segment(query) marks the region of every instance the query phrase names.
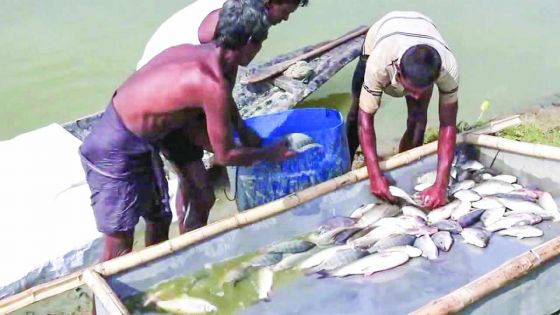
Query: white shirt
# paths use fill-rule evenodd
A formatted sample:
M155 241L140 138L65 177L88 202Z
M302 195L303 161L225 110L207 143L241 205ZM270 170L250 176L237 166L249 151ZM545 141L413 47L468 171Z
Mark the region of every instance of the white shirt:
M457 96L459 77L458 65L455 58L431 19L417 12L395 11L385 15L370 28L365 40L363 54L369 55L366 65L364 80L360 96L360 108L368 113L373 113L378 109L383 92L395 97L404 97L404 89L401 83L396 80L397 70L396 66L407 49L415 45L426 44L436 49L442 60L440 75L435 81L440 94L440 101L445 104L457 101Z
M139 69L150 61L154 57L168 48L183 44L188 44L199 45L198 31L201 24L206 17L212 12L222 7L226 0L198 0L182 9L174 14L159 26L159 27L149 40L145 48L142 56L137 65L136 69Z

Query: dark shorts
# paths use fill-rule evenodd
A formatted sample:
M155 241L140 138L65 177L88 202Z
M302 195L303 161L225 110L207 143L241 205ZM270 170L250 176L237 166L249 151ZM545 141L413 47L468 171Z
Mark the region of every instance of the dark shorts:
M359 96L361 91L364 80L365 73L368 56L362 55L359 58L358 62L353 75L352 82L352 91L353 95L355 95Z
M171 132L167 135L161 140L161 146L166 148L165 153L167 159L168 159L177 165L183 165L186 163L201 160L203 156L203 148L200 147L192 143L188 138L184 136L181 130L177 130Z
M80 153L87 180L91 191L91 204L95 215L97 227L100 232L107 234L112 234L118 232L132 232L141 215L148 223L170 223L172 216L169 205L168 188L162 161L159 155L158 147L150 142L136 136L125 127L113 106L111 101L101 118L84 141L80 148Z

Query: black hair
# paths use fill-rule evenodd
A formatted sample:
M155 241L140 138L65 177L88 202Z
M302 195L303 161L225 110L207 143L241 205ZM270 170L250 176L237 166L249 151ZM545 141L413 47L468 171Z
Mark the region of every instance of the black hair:
M413 46L407 49L403 55L400 62L400 70L402 75L417 87L422 88L432 85L439 76L442 62L439 54L436 49L428 45L423 44Z
M262 0L227 0L223 6L220 15L217 30L217 40L220 46L230 49L237 49L247 44L250 40L256 42L262 42L267 38L270 25L267 18L267 13Z

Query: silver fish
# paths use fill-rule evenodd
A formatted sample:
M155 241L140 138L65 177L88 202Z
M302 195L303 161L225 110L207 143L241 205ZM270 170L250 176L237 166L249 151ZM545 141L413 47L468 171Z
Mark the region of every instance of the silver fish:
M500 208L504 206L497 197L489 196L485 197L478 201L472 203L472 207L485 210L492 209Z
M287 241L279 243L272 245L267 248L267 252L272 253L292 253L290 254L304 252L316 246L315 243L303 240L290 240L292 241Z
M467 214L471 211L472 204L468 201L461 200L459 205L454 209L451 215L451 219L456 220L457 220L461 217Z
M462 228L460 224L455 221L449 220L442 220L437 222L433 225L439 230L442 231L447 231L454 234L458 234L462 232Z
M306 271L308 273L312 273L322 271L330 271L348 264L367 255L369 252L362 250L349 248L344 250L339 251L322 262L321 264Z
M502 208L490 209L487 210L482 214L481 219L482 223L483 222L484 226L488 226L497 222L501 219L502 219L505 213L506 209L505 207L500 207Z
M299 153L301 153L310 149L317 148L322 148L322 145L316 143L314 139L307 135L302 133L292 133L284 136L288 143L288 148Z
M376 222L373 226L393 225L405 229L409 229L421 227L426 226L425 220L420 217L414 216L403 216L396 217L391 217L383 218Z
M247 271L247 266L243 265L232 269L226 272L223 279L223 283L232 283L234 286L239 282L244 279L248 277L249 273Z
M543 235L543 231L538 228L532 226L528 226L527 225L523 226L516 226L503 230L502 230L497 233L501 235L508 236L516 237L519 239L535 237L539 237Z
M337 246L331 247L321 250L307 258L295 267L298 269L309 269L316 266L320 264L327 259L338 252L352 247L348 245L341 245Z
M391 194L395 197L400 198L402 199L408 203L413 205L417 205L417 203L412 199L410 195L403 190L398 187L394 186L389 186L389 190Z
M403 215L410 216L414 216L422 218L423 220L427 220L427 215L424 211L417 207L408 205L407 206L403 206L401 210L402 210Z
M539 223L542 221L542 217L531 213L518 213L507 216L500 220L486 227L486 230L493 232L500 230L509 228L516 225L531 225Z
M407 254L410 258L414 258L419 257L422 255L422 251L418 248L413 246L407 245L403 246L397 246L384 249L378 251L379 253L394 252L401 252Z
M350 216L352 218L358 219L362 217L364 213L365 213L373 209L376 205L375 203L371 203L362 206L353 211Z
M512 184L516 190L522 189L524 187L522 185L515 183L517 184Z
M540 216L545 217L551 216L551 214L549 213L536 203L528 201L522 199L512 198L497 198L506 208L510 209L514 212L519 213L531 213L536 214Z
M357 233L363 230L362 228L352 228L348 230L346 230L336 235L334 239L334 244L338 245L345 244L348 240L350 238Z
M259 300L263 300L268 301L269 299L269 295L272 290L273 284L274 272L270 269L265 267L258 270L257 280L258 294Z
M382 203L377 205L367 212L363 214L363 215L356 224L356 227L361 227L363 228L373 224L382 218L387 217L392 217L400 214L400 209L398 206L386 203Z
M431 260L437 259L438 255L438 249L437 247L431 238L427 235L423 235L415 240L414 245L416 247L422 250L422 256L427 258Z
M200 298L191 297L187 295L184 295L178 298L170 300L157 300L155 303L157 307L167 312L182 314L200 314L216 312L218 309L217 307L205 300Z
M450 249L453 243L453 239L450 233L446 231L441 231L432 235L431 237L434 243L439 250L442 250L446 252Z
M380 240L395 234L403 233L403 229L401 227L393 225L384 225L374 229L367 234L361 237L348 242L351 246L359 248L365 248L370 247L374 243Z
M537 200L538 205L540 205L547 212L551 215L555 222L560 220L560 214L557 203L556 203L551 194L547 192L543 192Z
M482 196L492 195L500 193L508 193L516 189L513 185L502 181L494 180L488 180L479 184L471 189L476 192Z
M433 171L428 172L416 178L416 184L426 184L430 185L430 186L434 184L437 176L437 170L433 170Z
M396 234L398 235L393 235L381 240L377 242L367 250L369 251L367 252L374 253L380 250L398 246L411 245L415 242L416 237L411 235L405 234Z
M482 209L479 209L472 211L460 217L457 222L464 228L467 227L471 226L478 222L481 216L481 215L486 211Z
M458 166L463 170L479 170L484 168L484 165L481 163L475 160L469 160Z
M281 253L265 253L254 258L248 262L248 265L252 267L264 267L276 264L276 263L280 262L283 256Z
M489 236L487 233L480 229L476 228L464 228L462 232L461 231L461 235L466 243L479 247L483 248L487 246L489 240Z
M425 191L424 190L432 186L434 184L432 183L422 183L415 185L414 188L414 190L417 192Z
M457 191L464 190L468 190L473 187L474 187L476 183L472 180L464 180L450 186L448 192L451 195L455 194Z
M454 198L464 201L472 202L480 200L482 197L477 193L471 190L467 189L456 191L453 195Z
M284 270L292 268L303 262L306 259L317 253L320 249L316 247L305 252L287 255L279 262L277 264L273 265L271 269L275 272Z
M498 180L503 181L508 183L513 184L517 182L517 177L513 176L514 175L500 174L502 175L497 175L492 177L493 180Z
M394 268L407 262L410 258L406 253L398 252L387 252L383 253L377 253L366 256L347 265L336 269L327 274L336 277L345 277L345 276L361 274L367 275L371 275L376 272L382 271Z
M352 229L352 227L338 227L340 228L335 228L332 230L322 233L312 233L306 238L310 241L314 243L318 246L327 246L333 244L335 240L335 237L340 233L347 230Z
M428 213L428 221L432 223L436 223L436 222L450 218L453 211L461 204L461 200L455 200L450 203L439 208L437 208Z

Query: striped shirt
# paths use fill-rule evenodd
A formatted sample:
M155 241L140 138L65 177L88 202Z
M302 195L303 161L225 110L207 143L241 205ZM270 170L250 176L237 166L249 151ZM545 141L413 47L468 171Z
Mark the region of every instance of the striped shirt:
M373 25L367 33L362 54L368 56L363 84L360 96L359 108L368 113L375 113L379 107L383 92L395 97L401 97L405 95L403 86L397 80L397 67L402 56L408 48L416 45L425 44L429 45L438 51L442 61L441 71L435 82L438 87L440 103L445 104L457 102L458 98L458 91L459 75L458 66L455 58L431 19L417 12L394 11L385 15Z

